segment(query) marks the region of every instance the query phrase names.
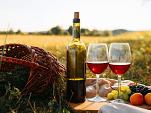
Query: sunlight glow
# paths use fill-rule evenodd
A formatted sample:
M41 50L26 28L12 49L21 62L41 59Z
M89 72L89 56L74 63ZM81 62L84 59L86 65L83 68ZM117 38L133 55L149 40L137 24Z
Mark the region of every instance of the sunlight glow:
M57 25L61 26L66 29L72 24L73 12L75 11L79 11L80 13L81 23L81 27L84 28L106 30L120 29L137 30L151 30L151 16L149 11L151 11L151 0L72 0L19 0L0 0L0 30L5 30L9 22L11 28L15 30L20 29L23 31L40 31L47 30Z

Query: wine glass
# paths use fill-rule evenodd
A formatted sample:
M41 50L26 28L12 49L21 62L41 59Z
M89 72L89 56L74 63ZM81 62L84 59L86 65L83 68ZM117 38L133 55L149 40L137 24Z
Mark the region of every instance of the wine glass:
M109 67L111 68L112 72L116 74L118 78L118 95L116 100L114 101L119 102L125 102L122 99L122 97L120 97L121 85L121 76L128 71L129 68L131 64L131 52L130 47L128 43L111 43L110 47L109 48Z
M101 74L108 66L108 48L106 44L104 43L91 43L90 45L89 43L87 54L86 62L89 69L95 74L96 74L96 96L92 98L88 98L87 100L95 102L105 101L107 100L99 96L99 74Z

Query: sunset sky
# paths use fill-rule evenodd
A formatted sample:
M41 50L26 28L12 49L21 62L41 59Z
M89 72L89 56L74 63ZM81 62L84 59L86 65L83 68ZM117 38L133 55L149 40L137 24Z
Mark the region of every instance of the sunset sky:
M54 26L58 25L66 29L71 25L72 25L73 13L75 11L79 11L80 13L81 23L81 27L84 28L94 29L105 30L121 29L136 30L151 30L151 0L0 0L0 30L6 30L8 26L10 30L10 28L11 28L15 30L20 29L23 31L42 31L47 30Z

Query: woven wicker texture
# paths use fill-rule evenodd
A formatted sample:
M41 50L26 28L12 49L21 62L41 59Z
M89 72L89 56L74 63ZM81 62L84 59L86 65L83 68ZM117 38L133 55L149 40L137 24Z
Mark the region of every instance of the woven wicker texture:
M32 95L41 95L49 88L53 86L53 83L57 77L61 76L65 72L65 68L52 54L47 52L40 48L36 47L19 44L8 44L0 46L0 56L1 54L0 61L0 72L11 72L18 67L20 68L23 67L21 72L22 72L25 70L29 71L28 75L26 75L27 79L27 81L23 81L21 85L19 86L23 95L28 95L32 93ZM13 76L9 76L5 77L0 75L0 81L10 81L14 78ZM18 78L22 77L22 73L19 74L21 75L17 76Z

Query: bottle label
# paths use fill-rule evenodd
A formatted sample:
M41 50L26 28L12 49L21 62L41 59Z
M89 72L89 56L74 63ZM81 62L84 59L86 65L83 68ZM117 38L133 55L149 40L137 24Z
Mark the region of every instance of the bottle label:
M67 78L67 80L71 80L76 81L85 80L85 78Z

